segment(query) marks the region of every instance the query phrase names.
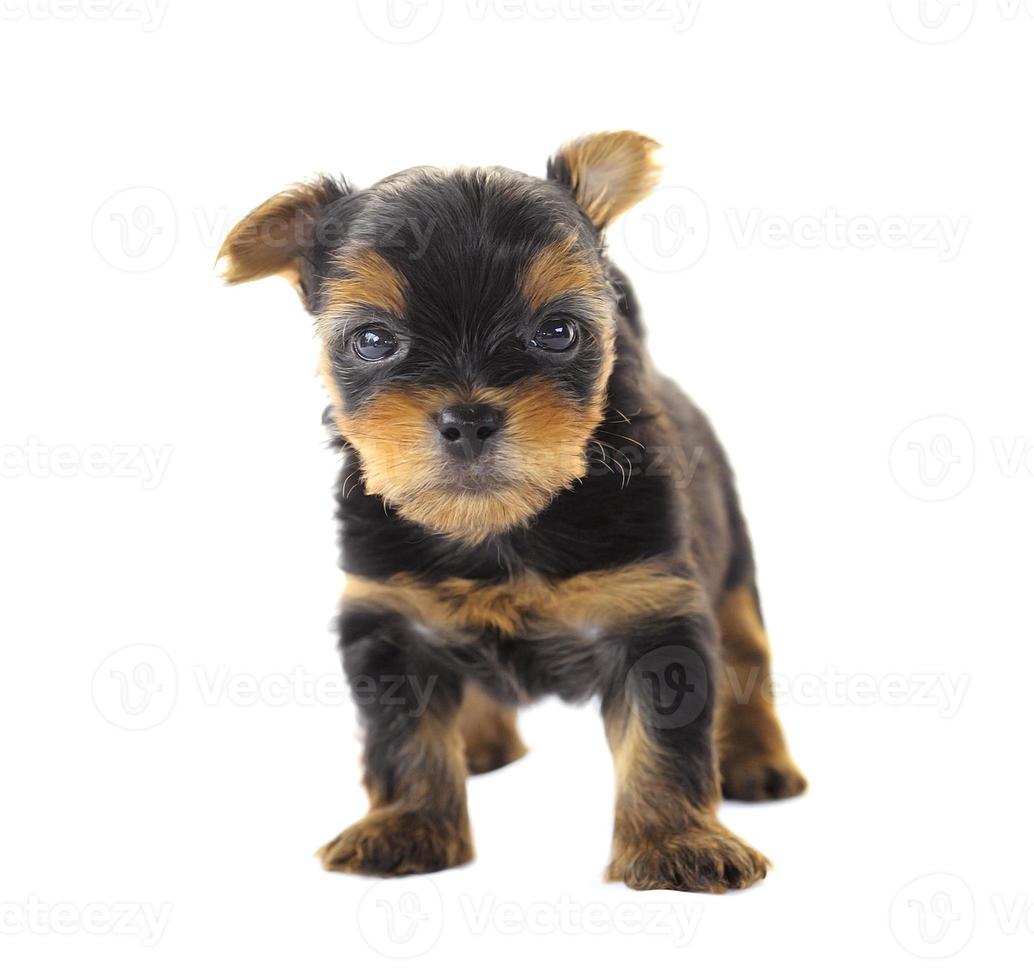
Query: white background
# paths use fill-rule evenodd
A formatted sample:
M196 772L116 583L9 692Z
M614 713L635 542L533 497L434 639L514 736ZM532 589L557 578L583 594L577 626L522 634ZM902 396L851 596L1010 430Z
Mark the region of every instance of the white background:
M4 118L0 381L3 813L0 840L0 967L7 977L394 976L426 971L516 977L772 968L801 975L1017 976L1034 948L1030 765L1032 491L1034 487L1031 304L1033 10L1007 1L716 3L472 0L395 8L407 28L393 34L380 4L92 0L3 0L0 39ZM334 457L324 447L313 332L292 291L277 279L229 291L211 273L218 242L235 219L287 183L324 169L366 183L413 164L504 164L539 175L555 147L581 132L635 127L665 144L665 189L614 227L611 250L638 287L657 358L711 414L735 462L757 548L788 736L812 789L799 801L722 807L725 821L774 860L769 880L746 893L717 897L635 892L601 882L611 823L611 766L596 711L545 703L525 715L528 759L469 785L478 862L431 878L383 884L321 872L311 852L362 813L354 714L342 695L330 622L340 585L331 522Z

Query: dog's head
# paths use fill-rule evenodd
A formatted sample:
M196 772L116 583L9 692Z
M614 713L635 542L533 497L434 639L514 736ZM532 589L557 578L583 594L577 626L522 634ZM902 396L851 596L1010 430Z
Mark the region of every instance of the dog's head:
M290 188L261 205L232 229L220 252L225 280L234 284L278 273L293 282L317 322L323 348L322 373L332 399L335 425L358 454L367 493L379 494L409 520L472 543L525 522L586 472L588 442L602 418L614 355L616 302L601 251L605 226L647 194L657 180L652 141L632 132L589 135L567 145L549 162L546 180L499 168L447 172L424 168L402 172L360 192L328 177Z

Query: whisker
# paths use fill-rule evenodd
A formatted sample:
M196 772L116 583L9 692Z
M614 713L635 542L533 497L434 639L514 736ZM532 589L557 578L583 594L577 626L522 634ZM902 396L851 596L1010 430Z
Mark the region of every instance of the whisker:
M611 450L613 460L618 466L620 470L622 479L622 490L627 486L633 474L633 466L631 461L626 454L611 445L600 440L594 440L600 445L605 447ZM618 459L619 455L628 467L627 475L623 465Z
M635 445L640 447L645 453L646 449L645 445L629 436L608 430L602 429L600 431L608 435L618 437L635 444Z
M606 467L609 472L614 473L614 471L607 461L606 454L606 449L602 443L597 440L591 440L591 444L599 447L600 453L600 462Z

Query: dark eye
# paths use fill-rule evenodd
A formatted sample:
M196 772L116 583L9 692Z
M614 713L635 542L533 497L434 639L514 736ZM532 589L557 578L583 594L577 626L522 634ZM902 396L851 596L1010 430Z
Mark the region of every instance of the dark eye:
M530 346L553 352L564 352L573 346L577 337L576 325L571 320L564 318L552 318L542 323L535 331L530 341Z
M377 361L387 358L396 352L399 345L395 336L389 329L377 324L371 324L357 331L353 338L353 349L361 359L369 361Z

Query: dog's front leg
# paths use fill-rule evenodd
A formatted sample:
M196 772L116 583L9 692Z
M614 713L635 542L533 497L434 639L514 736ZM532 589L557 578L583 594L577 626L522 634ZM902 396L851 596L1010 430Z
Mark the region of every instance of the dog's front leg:
M714 629L708 617L701 614L640 628L626 639L623 667L603 699L608 739L614 754L617 788L613 851L607 877L635 888L714 892L747 887L765 876L767 860L724 827L715 816L719 795L718 767L712 731L714 708Z
M466 805L464 745L457 718L463 690L458 676L439 667L419 635L399 616L361 611L345 612L342 617L342 638L346 671L365 731L364 780L371 804L367 815L323 847L318 855L326 869L389 876L437 871L468 862L474 857Z

